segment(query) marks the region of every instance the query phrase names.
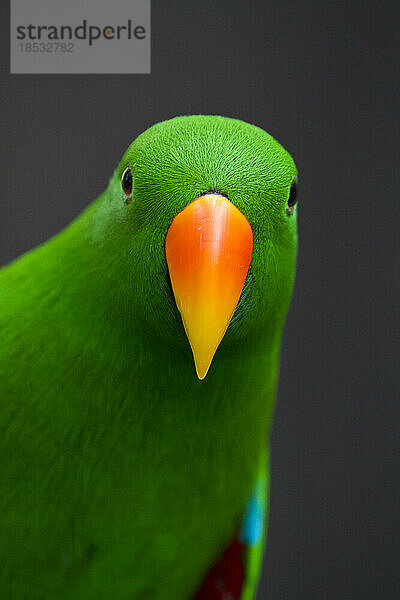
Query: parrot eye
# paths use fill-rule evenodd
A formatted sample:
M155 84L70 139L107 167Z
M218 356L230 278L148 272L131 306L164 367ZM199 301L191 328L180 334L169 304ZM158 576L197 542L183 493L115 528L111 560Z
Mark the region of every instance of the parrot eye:
M127 204L131 201L132 192L133 186L133 181L132 174L131 170L129 166L127 166L124 171L122 175L121 182L122 188L124 193L124 197Z
M287 203L287 207L286 211L288 215L292 215L294 212L295 207L297 203L297 177L293 177L290 188L289 197Z

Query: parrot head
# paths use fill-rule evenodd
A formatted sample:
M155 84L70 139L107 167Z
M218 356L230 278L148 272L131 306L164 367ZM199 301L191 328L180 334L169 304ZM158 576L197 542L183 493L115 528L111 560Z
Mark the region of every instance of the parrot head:
M113 223L111 230L118 241L120 262L124 270L124 288L129 310L146 326L170 343L190 344L198 377L204 379L222 340L227 344L237 343L247 336L262 335L263 331L283 325L293 286L297 244L296 221L296 198L297 170L292 158L279 143L262 129L239 120L216 116L183 116L156 124L140 135L126 151L110 182Z

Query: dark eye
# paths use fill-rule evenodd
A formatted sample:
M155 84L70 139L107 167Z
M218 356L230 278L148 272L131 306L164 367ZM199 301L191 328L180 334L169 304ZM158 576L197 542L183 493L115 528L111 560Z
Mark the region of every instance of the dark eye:
M287 207L286 211L288 215L289 215L293 214L295 206L296 206L297 202L297 177L294 177L291 183L288 201L287 202Z
M125 199L129 199L132 194L133 184L132 172L129 166L127 166L122 174L121 183L124 194Z

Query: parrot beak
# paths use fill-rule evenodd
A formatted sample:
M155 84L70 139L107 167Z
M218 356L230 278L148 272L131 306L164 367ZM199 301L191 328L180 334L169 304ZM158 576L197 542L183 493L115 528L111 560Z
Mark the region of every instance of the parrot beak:
M233 315L240 297L248 270L253 248L253 235L251 227L244 215L227 199L221 195L209 193L196 199L176 215L168 230L165 242L166 257L174 295L193 354L197 374L200 380L205 378L215 353L225 333Z

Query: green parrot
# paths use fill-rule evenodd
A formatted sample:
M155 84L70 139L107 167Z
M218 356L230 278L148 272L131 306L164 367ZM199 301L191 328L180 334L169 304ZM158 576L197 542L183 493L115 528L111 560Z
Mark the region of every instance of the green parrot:
M70 226L50 240L0 270L0 597L10 600L249 600L255 597L265 538L269 475L268 441L277 380L282 330L292 293L297 249L296 204L297 169L291 157L276 140L260 128L236 119L202 115L177 117L150 127L129 146L105 190Z

